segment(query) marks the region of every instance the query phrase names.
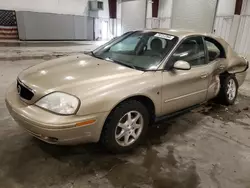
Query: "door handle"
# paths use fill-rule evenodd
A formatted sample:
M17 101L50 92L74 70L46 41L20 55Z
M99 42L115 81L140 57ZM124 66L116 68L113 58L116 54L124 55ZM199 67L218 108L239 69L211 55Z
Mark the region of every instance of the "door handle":
M221 70L222 70L226 67L224 65L220 65L219 68Z
M202 79L207 78L208 74L206 73L205 73L200 76Z

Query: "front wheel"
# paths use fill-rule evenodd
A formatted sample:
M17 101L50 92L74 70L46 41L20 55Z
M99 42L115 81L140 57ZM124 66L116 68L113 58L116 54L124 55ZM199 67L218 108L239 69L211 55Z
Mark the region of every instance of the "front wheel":
M238 91L238 84L237 80L234 75L222 75L220 78L220 82L221 86L220 91L217 98L218 102L225 105L230 105L234 104L235 101L237 97Z
M107 149L113 152L124 152L132 149L136 147L141 140L145 135L149 122L149 115L147 110L143 104L135 100L133 100L124 102L117 107L109 116L104 126L101 137L101 141Z

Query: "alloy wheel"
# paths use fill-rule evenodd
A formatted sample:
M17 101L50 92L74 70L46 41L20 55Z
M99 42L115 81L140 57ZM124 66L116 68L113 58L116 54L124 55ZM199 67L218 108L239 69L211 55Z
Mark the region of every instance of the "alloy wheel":
M233 100L235 98L236 94L236 84L234 80L232 79L230 79L227 86L228 86L227 89L228 87L227 91L227 95L229 100Z
M143 116L137 111L129 111L120 119L117 126L115 130L115 139L117 143L121 146L128 146L132 144L140 137L143 127L144 122L143 121Z

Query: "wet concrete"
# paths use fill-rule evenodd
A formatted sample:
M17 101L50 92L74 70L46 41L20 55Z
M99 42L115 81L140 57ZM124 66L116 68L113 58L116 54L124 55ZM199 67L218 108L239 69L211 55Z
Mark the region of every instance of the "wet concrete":
M73 46L82 45L80 46L90 45L96 42L97 41L70 41L72 40L64 41L59 40L57 41L45 41L47 40L41 41L29 41L11 40L0 40L0 47L56 47L69 46Z
M4 103L4 94L8 85L15 80L18 72L27 67L45 60L29 60L25 61L0 61L0 179L0 188L43 188L47 187L56 188L114 187L143 188L204 188L241 188L250 187L250 105L250 97L240 94L234 106L226 107L210 102L203 105L191 111L173 118L162 121L150 129L147 137L140 147L129 153L118 155L110 154L98 144L90 144L71 147L67 146L55 146L44 143L30 136L15 123L8 113Z
M10 42L10 41L5 42L0 40L0 61L16 61L23 60L42 59L46 60L48 59L55 58L63 56L78 54L95 49L98 46L104 43L105 41L70 41L38 41L40 42L34 41L25 42L19 41L14 41ZM7 46L4 45L7 44Z

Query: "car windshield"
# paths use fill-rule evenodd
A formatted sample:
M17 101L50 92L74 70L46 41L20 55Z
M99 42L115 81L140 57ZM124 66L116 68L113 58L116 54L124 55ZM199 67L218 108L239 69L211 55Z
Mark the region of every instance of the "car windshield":
M100 48L92 52L92 55L96 57L124 65L133 68L141 70L156 70L160 64L161 60L167 55L178 41L178 37L167 34L146 31L137 31L135 32L131 32L120 37L106 44Z

